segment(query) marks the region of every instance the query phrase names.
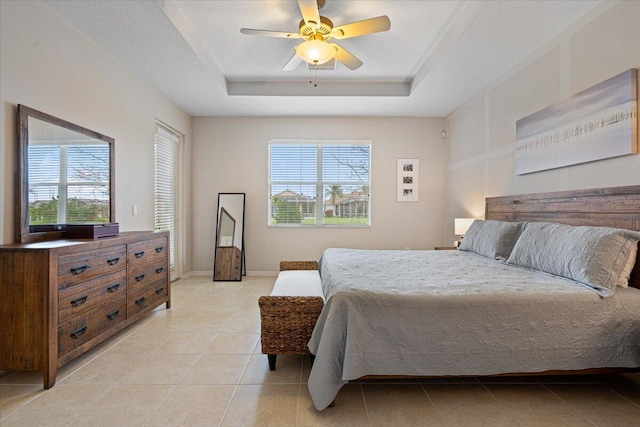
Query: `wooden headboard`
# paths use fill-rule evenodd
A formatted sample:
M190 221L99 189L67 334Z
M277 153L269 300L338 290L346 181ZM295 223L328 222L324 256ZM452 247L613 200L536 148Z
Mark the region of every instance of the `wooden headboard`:
M640 231L640 185L631 186L591 189L486 198L485 213L485 219L507 221L543 221L563 223L573 225L606 226ZM629 284L634 287L640 288L640 250Z

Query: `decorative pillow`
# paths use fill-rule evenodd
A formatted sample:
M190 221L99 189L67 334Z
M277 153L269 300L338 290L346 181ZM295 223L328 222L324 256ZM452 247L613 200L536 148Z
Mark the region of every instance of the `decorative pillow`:
M640 233L632 231L605 227L575 226L553 223L529 222L524 225L522 233L507 261L509 263L545 272L577 281L591 287L603 297L611 296L628 261L630 252L640 239Z
M495 259L506 260L509 256L521 232L523 222L510 222L490 220L475 220L469 228L460 245L459 250L472 252Z
M626 264L619 278L618 282L618 286L624 287L628 287L628 282L630 278L631 274L636 262L638 249L638 245L633 245L630 251L628 259Z

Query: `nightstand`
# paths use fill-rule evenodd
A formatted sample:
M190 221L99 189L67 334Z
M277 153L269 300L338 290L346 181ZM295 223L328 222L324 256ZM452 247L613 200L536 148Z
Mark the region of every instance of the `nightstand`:
M455 247L435 247L434 250L457 250L457 248Z

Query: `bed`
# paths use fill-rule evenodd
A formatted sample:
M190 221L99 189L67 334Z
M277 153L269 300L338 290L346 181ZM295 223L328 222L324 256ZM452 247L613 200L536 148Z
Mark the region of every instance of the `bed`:
M612 369L640 371L640 262L632 263L627 287L615 286L618 274L603 286L592 283L591 278L576 280L540 270L536 254L544 251L544 244L555 244L563 238L544 239L534 244L536 233L587 232L592 234L576 236L582 241L589 242L595 229L559 225L615 227L629 239L623 244L637 251L637 234L631 230L640 231L640 186L623 187L491 198L487 198L484 226L497 226L511 230L517 223L520 228L509 251L523 262L514 265L512 256L487 256L470 251L387 251L332 248L325 251L319 264L326 302L309 343L309 349L316 357L309 379L309 390L316 408L321 410L330 405L341 387L349 381L368 376L477 376L481 375L604 372ZM580 274L585 274L576 257L570 256L564 262ZM626 251L613 264L629 264ZM559 253L544 262L557 264L563 255ZM601 250L598 241L585 250ZM559 245L562 251L572 252L568 245Z

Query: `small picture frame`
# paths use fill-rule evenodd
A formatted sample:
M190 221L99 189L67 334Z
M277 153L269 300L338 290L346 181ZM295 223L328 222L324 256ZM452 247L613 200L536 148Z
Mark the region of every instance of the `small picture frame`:
M397 159L397 202L414 202L419 201L419 159Z

